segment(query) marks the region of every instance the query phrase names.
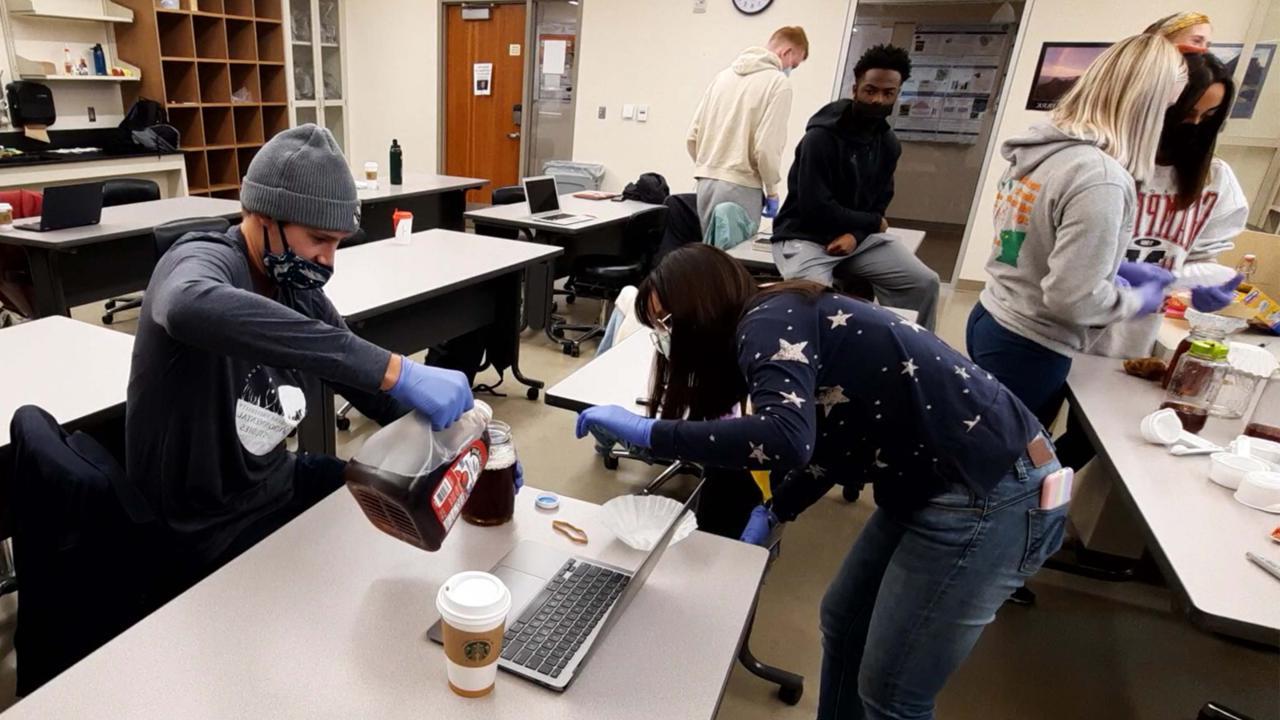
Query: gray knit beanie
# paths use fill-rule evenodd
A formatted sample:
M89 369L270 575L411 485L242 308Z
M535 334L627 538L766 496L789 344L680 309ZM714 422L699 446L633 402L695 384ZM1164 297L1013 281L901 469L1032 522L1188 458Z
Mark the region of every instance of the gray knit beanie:
M251 162L242 184L240 200L244 210L266 216L276 220L331 231L354 232L358 227L359 202L354 180L345 158L329 130L309 123L279 133L263 146Z

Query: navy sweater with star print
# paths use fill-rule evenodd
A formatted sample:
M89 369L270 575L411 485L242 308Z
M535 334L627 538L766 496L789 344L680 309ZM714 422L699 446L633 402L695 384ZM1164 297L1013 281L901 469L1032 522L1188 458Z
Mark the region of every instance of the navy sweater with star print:
M790 520L838 482L845 484L875 483L877 502L919 502L957 483L983 496L1010 470L1042 428L1038 421L1006 388L932 333L878 306L827 292L814 301L798 293L768 295L749 308L738 329L739 368L746 378L754 411L751 416L710 421L659 421L652 429L652 446L657 454L720 467L770 470L775 488L774 512Z

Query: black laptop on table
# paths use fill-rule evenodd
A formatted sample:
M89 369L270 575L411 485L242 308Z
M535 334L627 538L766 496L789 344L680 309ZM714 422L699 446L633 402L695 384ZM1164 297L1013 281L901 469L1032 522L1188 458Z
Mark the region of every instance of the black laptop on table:
M42 232L93 225L100 222L103 200L103 182L50 187L43 191L42 213L38 222L15 224L15 229Z

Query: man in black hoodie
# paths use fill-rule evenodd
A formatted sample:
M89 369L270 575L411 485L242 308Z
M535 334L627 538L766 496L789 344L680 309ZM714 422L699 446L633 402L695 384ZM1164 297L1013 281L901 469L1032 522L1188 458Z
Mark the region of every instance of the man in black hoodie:
M902 149L886 120L895 105L901 85L910 75L910 60L903 49L880 44L865 52L855 67L854 97L830 103L811 117L789 173L787 198L774 224L773 251L775 262L786 279L808 279L830 286L834 280L864 279L870 283L878 300L884 305L918 311L920 325L934 329L940 278L890 235L883 234L889 228L884 214L894 195L894 173Z

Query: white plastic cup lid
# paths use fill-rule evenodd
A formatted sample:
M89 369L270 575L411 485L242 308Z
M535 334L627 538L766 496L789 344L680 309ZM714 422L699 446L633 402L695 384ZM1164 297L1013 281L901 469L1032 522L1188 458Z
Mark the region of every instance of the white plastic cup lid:
M437 609L450 620L474 625L496 623L508 614L511 604L510 592L501 579L487 572L467 571L451 576L442 586L437 596Z
M377 170L379 166L377 162L369 161L364 164L365 170Z
M0 211L12 211L12 205L8 203L4 202L0 202Z

